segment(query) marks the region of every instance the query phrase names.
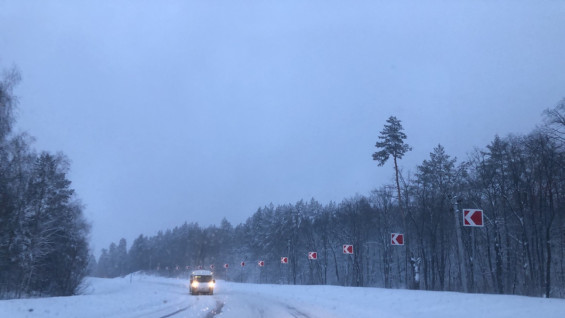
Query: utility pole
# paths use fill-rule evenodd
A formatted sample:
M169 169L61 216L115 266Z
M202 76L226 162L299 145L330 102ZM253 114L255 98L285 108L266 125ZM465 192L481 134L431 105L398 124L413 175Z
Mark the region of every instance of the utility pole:
M468 293L467 280L467 276L465 260L462 240L460 215L458 205L461 200L454 196L453 199L454 200L453 204L455 221L455 225L457 237L458 246L459 268L462 283L464 292Z
M292 263L287 266L286 276L287 278L287 284L290 285L290 276ZM287 253L288 257L291 257L290 250L291 242L290 238L287 242ZM291 262L295 260L293 259L292 259Z

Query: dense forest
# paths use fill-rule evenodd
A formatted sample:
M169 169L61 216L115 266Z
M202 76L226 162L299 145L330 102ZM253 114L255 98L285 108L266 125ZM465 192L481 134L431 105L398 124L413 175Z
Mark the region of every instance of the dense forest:
M13 89L20 79L19 73L15 68L5 72L0 79L0 298L15 298L33 296L59 296L76 294L80 289L81 283L86 274L89 260L88 235L90 228L83 216L83 208L76 196L67 177L69 166L68 160L62 153L36 152L32 147L33 138L24 133L18 134L13 133L14 115L17 99L13 93Z
M555 107L544 112L544 124L527 135L496 136L484 149L474 149L464 162L450 156L444 146L438 145L413 173L404 173L398 167L398 162L411 147L403 142L406 138L399 120L390 117L381 133L373 159L383 166L390 156L394 160L396 185L384 185L365 195L357 195L337 203L321 204L314 199L278 206L271 204L260 208L245 222L234 227L225 219L217 226L202 227L195 223L187 223L151 237L140 235L128 249L125 238L103 250L96 266L96 276L113 277L140 270L156 272L162 275L185 277L190 270L213 267L218 277L235 281L286 284L327 284L484 293L514 294L549 297L565 297L565 148L565 99ZM484 213L484 227L462 227L461 213L463 208L482 209ZM405 245L391 245L391 233L403 233ZM354 254L343 254L343 244L353 245ZM308 252L317 252L318 259L308 259ZM288 263L281 263L281 257L288 257Z

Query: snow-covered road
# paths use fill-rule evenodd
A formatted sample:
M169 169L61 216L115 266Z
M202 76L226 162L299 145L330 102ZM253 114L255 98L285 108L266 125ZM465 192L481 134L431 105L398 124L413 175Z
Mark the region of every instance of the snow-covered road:
M515 318L538 317L542 318L565 317L565 300L501 295L490 295L381 289L377 288L357 288L333 286L300 286L243 284L218 281L215 295L189 296L186 280L161 278L142 275L111 279L90 278L84 295L77 296L34 299L0 300L0 317L21 318L25 317L58 318L84 317L133 318L217 318L252 318L256 317L277 318L290 317L303 318L364 317L414 317L421 318L456 317L460 318L477 317L508 317Z

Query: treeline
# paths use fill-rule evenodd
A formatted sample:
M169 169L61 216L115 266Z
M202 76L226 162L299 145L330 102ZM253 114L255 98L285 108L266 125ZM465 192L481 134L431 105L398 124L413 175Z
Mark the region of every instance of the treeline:
M294 284L328 284L485 293L513 294L552 297L565 297L565 154L563 146L565 109L565 100L555 108L546 112L546 125L527 135L496 137L483 149L475 149L466 161L458 162L439 144L411 175L399 175L399 185L383 186L366 196L358 195L338 203L321 204L314 199L285 205L261 207L244 223L234 227L224 219L219 226L202 227L192 222L151 237L139 236L128 251L125 240L102 251L97 268L97 275L110 277L140 270L157 271L164 275L182 276L199 266L207 269L213 263L217 276L237 281ZM485 225L481 228L462 227L461 208L484 209ZM391 245L391 233L404 233L406 245L401 246ZM342 252L342 244L353 244L355 254L349 255ZM318 253L318 260L310 260L306 257L311 250ZM281 264L280 257L288 257L288 264ZM461 229L459 250L457 227ZM258 260L263 260L266 266L258 267Z
M5 73L0 82L0 298L15 298L31 296L59 296L76 294L86 271L89 259L88 240L89 226L82 215L82 207L76 197L67 176L69 165L64 155L45 152L37 153L31 147L33 139L26 134L13 134L14 112L17 100L13 93L13 88L20 79L19 73L14 69Z

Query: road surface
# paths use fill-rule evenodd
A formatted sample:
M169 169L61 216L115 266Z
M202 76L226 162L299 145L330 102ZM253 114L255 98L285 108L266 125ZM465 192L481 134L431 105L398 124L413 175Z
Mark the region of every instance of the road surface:
M565 300L502 295L469 294L449 292L439 292L331 286L307 286L248 284L218 281L214 295L189 295L188 279L171 279L137 274L126 277L112 279L90 278L83 294L79 296L26 299L0 300L0 317L21 318L100 318L187 318L281 318L292 317L296 318L381 317L410 318L469 318L473 317L522 318L538 317L549 318L565 317Z

